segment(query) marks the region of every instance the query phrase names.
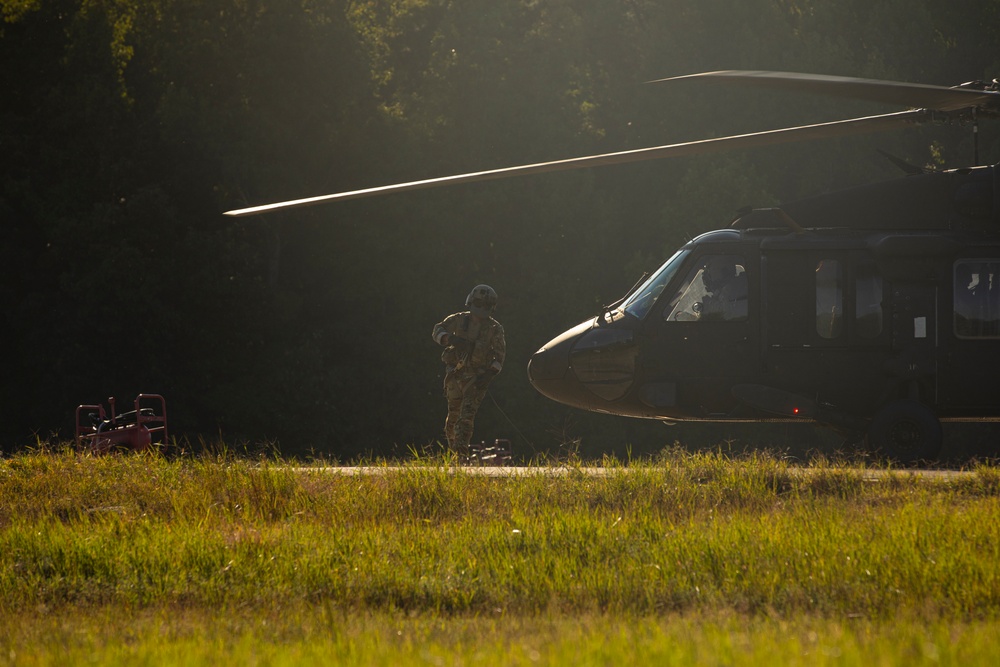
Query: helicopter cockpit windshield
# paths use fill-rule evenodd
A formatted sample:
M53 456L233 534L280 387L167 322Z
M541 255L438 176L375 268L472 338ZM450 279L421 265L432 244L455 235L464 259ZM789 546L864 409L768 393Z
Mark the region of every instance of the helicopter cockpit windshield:
M690 250L679 250L669 259L638 289L622 304L622 310L626 313L635 317L640 320L644 318L662 291L679 269Z

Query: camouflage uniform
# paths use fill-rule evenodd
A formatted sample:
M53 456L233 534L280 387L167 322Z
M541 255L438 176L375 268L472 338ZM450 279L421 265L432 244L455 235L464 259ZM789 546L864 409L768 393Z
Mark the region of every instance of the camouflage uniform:
M446 366L444 382L444 393L447 400L448 410L445 427L448 443L453 450L466 452L472 436L475 415L486 393L488 384L501 369L505 358L505 341L503 326L491 317L477 317L468 311L450 315L434 327L432 337L439 344L443 344L446 336L448 343L441 357Z

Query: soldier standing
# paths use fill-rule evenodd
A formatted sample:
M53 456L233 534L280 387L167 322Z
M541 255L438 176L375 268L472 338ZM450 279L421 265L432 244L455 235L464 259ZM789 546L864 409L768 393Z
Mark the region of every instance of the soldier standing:
M465 299L468 310L450 315L434 327L432 334L434 341L445 348L441 358L446 367L444 390L448 408L445 430L450 449L466 453L472 436L475 415L485 395L489 384L502 368L505 356L505 341L503 326L492 317L497 301L497 293L489 285L477 285Z

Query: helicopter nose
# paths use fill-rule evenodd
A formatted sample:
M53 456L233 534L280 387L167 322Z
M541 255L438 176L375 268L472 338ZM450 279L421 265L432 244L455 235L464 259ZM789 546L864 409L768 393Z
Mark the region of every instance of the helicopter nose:
M595 317L567 331L546 344L534 354L528 365L529 378L536 390L549 398L561 403L590 410L609 411L613 403L623 398L633 385L637 350L633 330L605 321L599 322Z
M578 389L578 384L570 371L570 353L582 334L592 328L594 320L588 320L558 336L541 347L530 359L527 370L530 381L537 391L554 400L564 402L567 393L575 393Z
M561 380L565 378L568 368L569 354L572 344L558 346L545 346L538 350L530 359L528 365L528 373L530 382L537 387L541 383Z

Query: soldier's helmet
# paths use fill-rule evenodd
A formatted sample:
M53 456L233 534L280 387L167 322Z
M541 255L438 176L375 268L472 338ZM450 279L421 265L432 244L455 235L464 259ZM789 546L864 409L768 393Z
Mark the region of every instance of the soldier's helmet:
M497 302L497 294L494 289L487 285L481 284L473 288L466 300L466 305L471 311L475 315L486 318L491 316L495 309Z

